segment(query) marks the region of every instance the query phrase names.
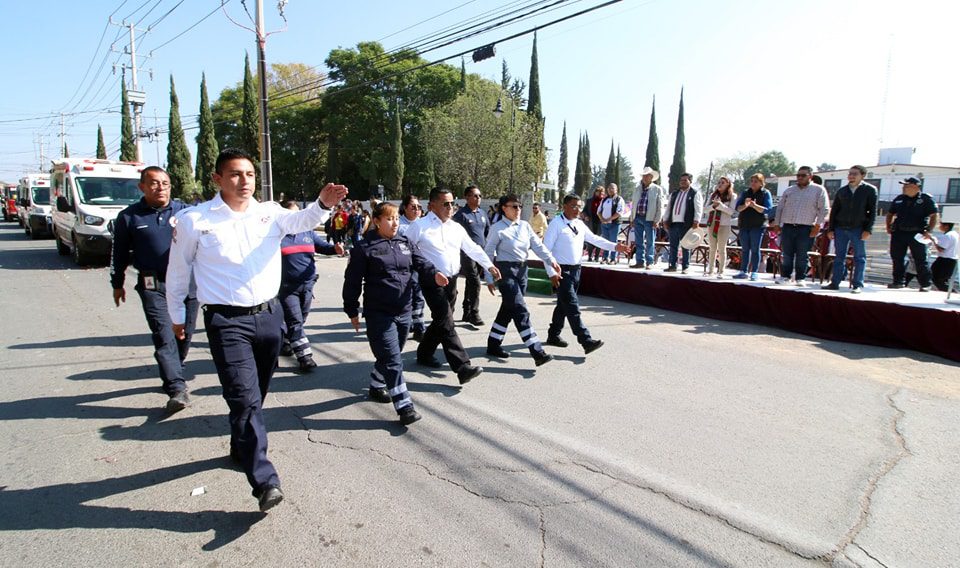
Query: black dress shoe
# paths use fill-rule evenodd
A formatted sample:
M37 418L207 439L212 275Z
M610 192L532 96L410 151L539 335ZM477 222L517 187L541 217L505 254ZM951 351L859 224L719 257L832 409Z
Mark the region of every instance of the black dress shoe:
M552 355L544 353L534 355L535 365L538 367L555 359Z
M370 387L368 394L369 398L375 402L382 403L389 403L393 401L390 395L388 390L385 388Z
M281 349L279 354L282 356L292 356L293 352L289 344L284 344Z
M508 358L510 357L509 353L504 350L502 346L496 345L498 346L488 346L485 353L489 356L497 358Z
M460 384L465 384L482 373L482 367L469 364L464 364L457 372L458 379Z
M905 285L904 284L896 283L892 283L887 285L888 290L889 289L901 289L905 287Z
M277 486L270 485L263 489L258 499L259 501L259 509L261 512L265 512L277 505L285 498L280 488Z
M675 266L669 266L668 268L664 269L663 273L664 272L677 272L677 267Z
M401 424L405 425L409 425L421 419L423 417L411 406L406 406L399 411L399 420Z
M839 290L839 284L830 283L825 285L821 286L821 289L826 290Z
M464 317L462 321L479 327L485 325L485 322L477 315L473 315L469 317Z
M556 347L563 348L568 347L569 343L558 336L548 336L547 340L546 340L545 344L550 345Z
M430 368L438 369L444 365L435 357L431 357L430 359L424 359L417 357L416 361L418 365Z
M598 349L604 344L602 340L596 339L592 339L582 344L585 354L588 354Z
M421 342L423 338L424 334L424 330L417 328L419 329L414 329L412 333L412 339L417 342Z
M189 396L186 390L183 390L171 395L166 404L166 410L169 412L177 412L186 408L189 404Z
M312 357L312 355L308 355L298 360L298 371L303 374L307 374L312 373L317 366L317 364Z

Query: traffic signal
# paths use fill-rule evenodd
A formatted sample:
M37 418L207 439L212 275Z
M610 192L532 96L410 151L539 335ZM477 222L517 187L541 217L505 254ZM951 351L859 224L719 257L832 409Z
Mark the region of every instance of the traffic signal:
M477 62L494 57L495 55L495 47L494 43L489 45L485 46L478 49L473 52L472 57L473 61Z

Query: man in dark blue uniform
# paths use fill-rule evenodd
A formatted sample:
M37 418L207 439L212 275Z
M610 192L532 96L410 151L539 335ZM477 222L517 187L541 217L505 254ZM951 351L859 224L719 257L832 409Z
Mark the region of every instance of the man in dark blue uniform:
M110 278L115 303L118 307L126 298L124 284L126 268L131 264L136 268L138 275L136 286L151 333L164 391L169 397L165 407L172 412L181 410L189 404L188 390L184 378L184 361L188 353L191 338L194 331L198 307L195 291L191 289L187 296L182 300L186 309L186 336L180 340L174 336L167 308L165 278L176 213L191 206L171 200L169 175L161 168L152 165L142 171L139 186L144 195L141 200L121 211L115 222Z
M481 192L477 186L471 185L466 188L464 195L466 202L466 206L459 209L453 217L453 220L463 226L471 240L480 247L484 249L491 222L480 208ZM461 251L461 272L465 277L462 321L478 326L483 326L484 322L479 315L479 300L481 280L485 273L484 268Z
M282 269L281 282L278 297L282 305L287 329L281 354L286 355L294 355L297 359L300 372L309 373L318 366L312 356L311 347L304 331L305 321L310 311L313 297L313 289L317 279L316 266L314 260L314 253L328 255L343 254L344 248L340 243L332 244L319 237L315 231L311 230L295 234L286 235L281 241ZM280 204L287 209L296 211L300 209L295 201L287 200Z
M921 191L921 179L911 176L900 182L903 187L902 193L893 200L886 215L886 229L890 237L890 252L893 265L893 281L887 288L898 289L905 287L905 257L909 249L915 263L921 292L929 292L932 282L932 276L927 260L927 243L931 241L930 234L938 224L938 209L931 196ZM923 243L916 239L920 234L926 239Z

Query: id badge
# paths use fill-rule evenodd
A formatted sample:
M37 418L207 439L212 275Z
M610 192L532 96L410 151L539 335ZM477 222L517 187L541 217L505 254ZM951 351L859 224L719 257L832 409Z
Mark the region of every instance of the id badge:
M144 289L153 291L157 290L156 279L154 276L143 276L143 283Z

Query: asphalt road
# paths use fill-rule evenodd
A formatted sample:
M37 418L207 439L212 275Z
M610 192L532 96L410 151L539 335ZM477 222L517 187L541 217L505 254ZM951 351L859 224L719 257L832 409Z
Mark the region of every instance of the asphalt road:
M0 446L4 457L0 485L0 566L805 566L947 566L960 564L960 372L952 362L917 353L819 340L762 327L721 322L584 297L585 322L607 345L586 358L578 347L551 350L557 360L537 370L512 329L504 345L514 356L505 362L488 361L483 354L487 329L460 328L462 340L485 373L461 389L450 371L424 371L413 364L413 343L406 346L407 380L423 420L406 429L397 424L392 408L364 398L372 358L364 336L354 333L338 305L345 259L318 258L317 300L307 325L320 368L309 377L294 374L295 360L282 359L266 404L271 456L282 478L287 500L265 515L259 513L242 474L229 462L226 412L204 334L199 332L188 360L194 404L186 410L168 417L138 297L128 288L128 304L113 308L106 268L77 269L47 241L29 241L13 223L0 224ZM553 304L548 296L529 297L535 327L543 338ZM480 314L490 323L499 302L484 292Z

